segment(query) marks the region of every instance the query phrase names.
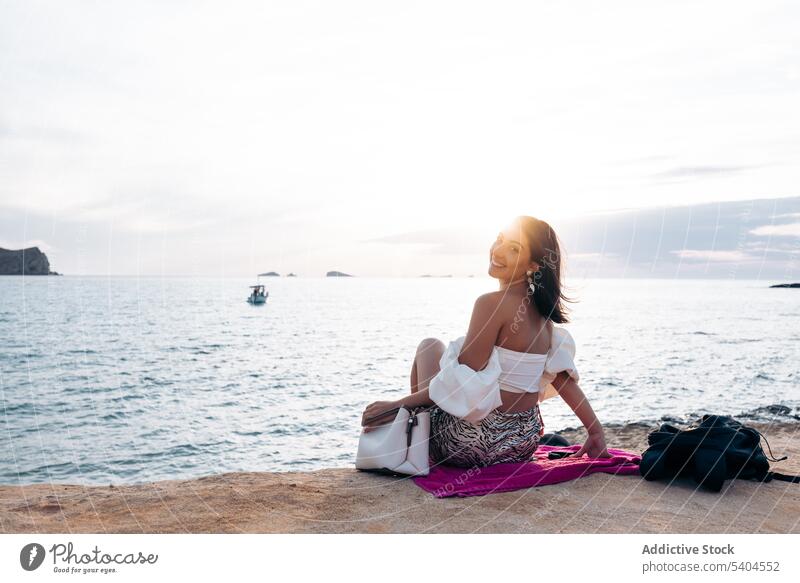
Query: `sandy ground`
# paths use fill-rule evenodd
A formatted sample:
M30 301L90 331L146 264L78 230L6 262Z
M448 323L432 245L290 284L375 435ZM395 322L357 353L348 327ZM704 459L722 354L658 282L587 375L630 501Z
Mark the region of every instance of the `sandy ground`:
M344 468L308 472L272 473L232 473L181 481L167 481L127 486L87 486L59 484L20 486L0 486L0 530L10 533L244 533L417 533L422 532L589 533L800 533L800 484L781 482L760 483L741 480L727 481L722 493L697 491L690 479L669 484L644 481L640 476L591 475L577 480L514 492L459 499L435 499L407 479L391 478ZM766 433L775 456L789 455L789 460L772 464L773 471L800 474L800 424L749 424ZM608 446L640 452L646 448L646 434L653 427L635 424L606 430ZM582 431L561 432L574 444L583 439Z

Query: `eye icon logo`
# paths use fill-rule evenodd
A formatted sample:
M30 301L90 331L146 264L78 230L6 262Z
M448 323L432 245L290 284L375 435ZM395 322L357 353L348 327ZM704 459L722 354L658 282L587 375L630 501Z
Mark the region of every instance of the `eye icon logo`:
M45 550L43 546L37 543L29 543L23 547L20 553L20 563L23 569L27 571L33 571L40 567L45 558Z

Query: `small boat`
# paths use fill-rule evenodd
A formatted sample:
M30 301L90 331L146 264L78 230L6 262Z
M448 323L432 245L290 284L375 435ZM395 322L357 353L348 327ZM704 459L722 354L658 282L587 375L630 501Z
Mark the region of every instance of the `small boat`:
M268 296L268 292L266 291L264 285L249 286L252 290L250 295L247 299L248 303L253 304L264 304Z

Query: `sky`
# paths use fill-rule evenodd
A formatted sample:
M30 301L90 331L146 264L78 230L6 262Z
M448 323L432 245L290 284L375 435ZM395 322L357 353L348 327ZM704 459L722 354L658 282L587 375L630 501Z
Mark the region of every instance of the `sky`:
M800 176L800 5L789 2L482 2L160 2L0 1L0 248L41 247L56 270L69 274L244 275L271 270L315 276L334 269L362 275L484 274L485 249L514 215L530 214L553 223L580 273L628 276L728 276L734 263L739 276L780 278L798 274ZM713 239L691 235L704 220L734 235ZM663 237L665 225L685 236Z

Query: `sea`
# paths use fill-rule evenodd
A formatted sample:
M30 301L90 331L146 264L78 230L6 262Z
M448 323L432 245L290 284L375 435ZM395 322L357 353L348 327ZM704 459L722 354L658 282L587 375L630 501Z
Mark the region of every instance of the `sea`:
M475 297L497 288L490 278L261 278L270 293L266 304L253 306L245 302L252 279L180 277L0 277L0 484L50 483L117 484L189 478L234 471L300 471L353 466L363 409L370 401L399 399L409 391L409 375L416 346L425 336L450 341L465 333ZM587 279L567 281L571 322L564 325L576 340L580 385L603 424L691 422L704 413L726 414L754 420L779 421L800 419L800 289L770 289L771 281L731 279L718 280L652 279ZM557 396L541 404L546 433L581 425L578 418Z

